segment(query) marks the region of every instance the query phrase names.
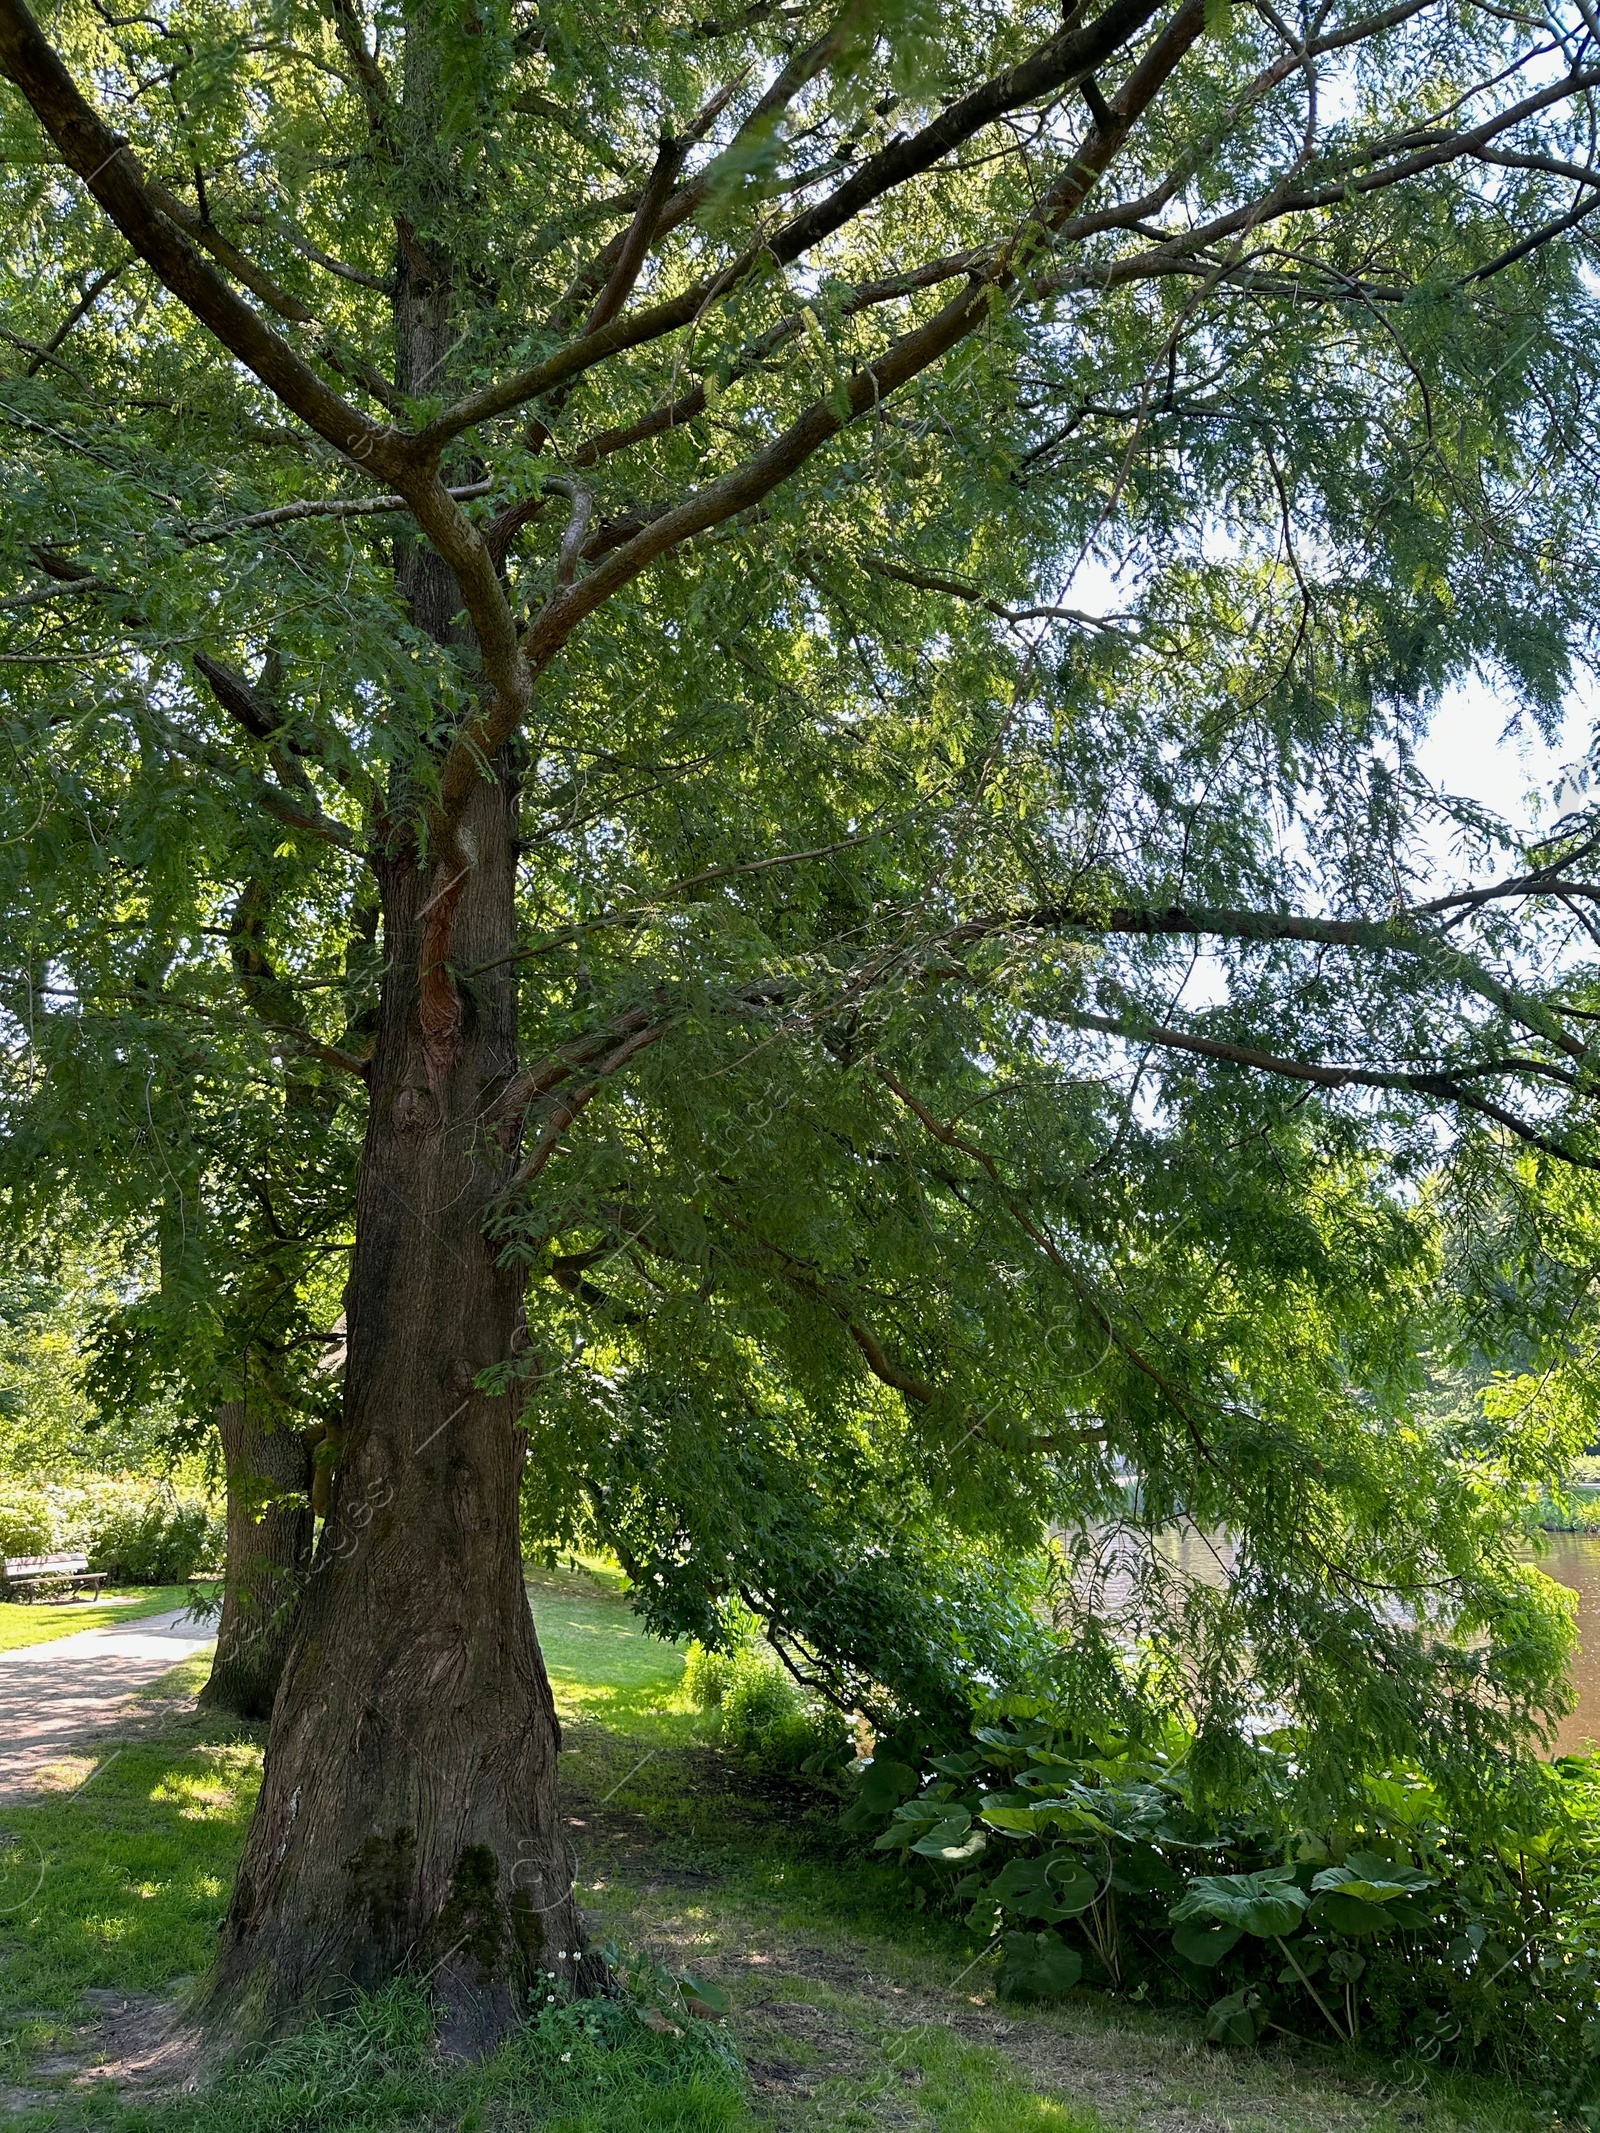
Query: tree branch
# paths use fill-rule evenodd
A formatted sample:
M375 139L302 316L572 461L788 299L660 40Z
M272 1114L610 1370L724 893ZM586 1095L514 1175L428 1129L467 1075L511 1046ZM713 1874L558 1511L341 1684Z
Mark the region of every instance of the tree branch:
M242 532L320 518L342 519L370 515L382 515L412 509L407 497L396 494L348 499L309 499L243 516L217 525L191 528L187 535L188 546L206 545ZM490 495L494 485L490 479L446 489L446 495L456 503Z
M619 317L581 335L541 363L467 396L427 426L418 441L434 452L464 430L539 397L613 355L689 325L715 297L728 293L761 259L791 265L886 192L933 167L963 141L1015 108L1055 93L1110 60L1153 16L1160 0L1113 0L1090 24L1065 30L1014 66L960 98L914 136L893 144L857 168L837 190L718 272L654 306ZM1184 49L1204 28L1203 9ZM1174 22L1194 12L1186 4Z
M947 937L955 946L1010 930L1082 931L1151 937L1174 935L1266 941L1286 941L1388 950L1440 960L1459 980L1574 1059L1587 1062L1590 1049L1561 1025L1554 1013L1541 1002L1498 979L1452 943L1419 931L1406 931L1410 911L1385 921L1320 919L1272 912L1180 907L1089 906L1045 906L1007 916L970 921L951 930Z
M1151 1024L1131 1024L1081 1010L1073 1010L1059 1017L1071 1026L1093 1029L1140 1046L1153 1045L1330 1089L1362 1087L1429 1096L1477 1112L1510 1131L1521 1140L1575 1166L1600 1172L1600 1158L1587 1156L1554 1139L1496 1103L1463 1088L1454 1074L1327 1064L1287 1058L1210 1037Z
M277 332L263 322L204 257L191 236L153 201L128 143L112 133L86 101L22 0L0 0L0 69L21 91L64 159L127 240L167 286L265 386L340 452L381 472L398 465L393 432L379 428L332 390Z

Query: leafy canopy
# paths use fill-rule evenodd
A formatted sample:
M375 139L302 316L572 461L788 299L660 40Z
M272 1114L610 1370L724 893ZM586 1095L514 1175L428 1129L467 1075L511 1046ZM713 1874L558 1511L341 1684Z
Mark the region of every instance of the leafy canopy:
M1595 605L1588 491L1597 325L1585 250L1597 47L1578 8L1531 19L1449 0L1069 9L994 4L695 7L184 0L132 17L65 0L44 32L17 0L0 0L4 516L1 606L12 836L1 843L8 1181L19 1223L67 1178L93 1221L151 1226L170 1349L195 1401L268 1351L292 1405L337 1298L383 958L371 872L402 857L455 880L464 801L490 761L519 776L524 1158L494 1233L528 1275L529 1341L501 1370L526 1399L533 1531L615 1544L659 1626L706 1632L738 1591L844 1693L930 1706L1001 1666L1047 1663L1086 1706L1176 1705L1219 1759L1262 1706L1293 1708L1321 1743L1479 1771L1558 1698L1566 1614L1515 1555L1517 1499L1559 1469L1584 1423L1440 1417L1427 1358L1545 1353L1582 1301L1567 1262L1594 1133L1588 814L1524 851L1485 816L1453 812L1473 888L1435 894L1428 843L1451 818L1413 768L1415 738L1454 682L1487 674L1531 717L1554 715ZM1047 1654L991 1566L1115 1519L1116 1569ZM1227 1580L1197 1585L1158 1541L1175 1520L1234 1536ZM458 1006L488 973L448 967Z

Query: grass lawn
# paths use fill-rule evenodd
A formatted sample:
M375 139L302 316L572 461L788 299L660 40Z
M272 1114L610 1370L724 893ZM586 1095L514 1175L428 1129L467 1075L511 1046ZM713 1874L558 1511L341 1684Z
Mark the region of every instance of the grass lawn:
M193 1595L189 1586L132 1588L100 1594L93 1599L35 1603L0 1602L0 1653L56 1639L87 1629L110 1626L186 1606Z
M203 2095L120 2096L92 2067L124 2041L114 2003L171 2000L207 1963L259 1775L261 1728L210 1720L170 1700L204 1677L203 1659L163 1681L161 1732L110 1753L75 1793L0 1811L0 2120L36 2133L96 2126L114 2133L510 2133L843 2133L1382 2133L1527 2133L1552 2126L1510 2091L1401 2065L1323 2054L1208 2049L1182 2017L1081 2000L1047 2012L996 2002L991 1970L958 1924L910 1909L891 1867L846 1845L826 1797L742 1772L711 1740L682 1695L680 1655L643 1634L613 1579L581 1570L532 1578L534 1610L565 1726L564 1805L593 1933L623 1950L682 2034L649 2030L624 2003L549 2008L487 2067L450 2070L433 2060L421 1994L403 1985L304 2035ZM683 2018L669 1974L687 1969L724 1987L732 2001L727 2027Z

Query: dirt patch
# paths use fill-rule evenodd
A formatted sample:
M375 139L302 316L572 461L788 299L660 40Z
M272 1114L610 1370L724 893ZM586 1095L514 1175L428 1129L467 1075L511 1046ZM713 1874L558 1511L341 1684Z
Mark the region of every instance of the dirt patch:
M125 2100L149 2100L195 2089L199 2085L200 2041L198 2030L189 2017L184 1993L143 1994L91 1988L81 1995L86 2020L72 2025L70 2039L33 2062L29 2086L0 2091L0 2112L16 2113L60 2102L63 2090L81 2092L110 2082Z

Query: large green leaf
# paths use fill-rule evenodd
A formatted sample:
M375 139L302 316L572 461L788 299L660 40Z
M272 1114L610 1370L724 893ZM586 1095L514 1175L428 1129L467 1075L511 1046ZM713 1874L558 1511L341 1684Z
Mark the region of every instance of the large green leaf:
M954 1863L972 1858L983 1851L988 1840L981 1829L974 1827L971 1815L962 1810L949 1814L909 1846L913 1852L947 1863Z
M1001 1983L1005 1990L1036 1997L1053 1997L1068 1993L1080 1980L1083 1968L1083 1956L1054 1933L1045 1932L1036 1934L1009 1933L1005 1937Z
M1310 1900L1308 1893L1299 1888L1288 1868L1227 1876L1196 1877L1187 1884L1182 1898L1170 1913L1173 1924L1206 1921L1233 1926L1258 1937L1285 1937L1300 1926Z
M1253 2045L1260 2030L1258 1993L1252 1988L1244 1988L1213 2003L1207 2012L1204 2023L1204 2034L1208 2041L1241 2047Z
M1094 1901L1098 1886L1095 1878L1072 1852L1059 1852L1011 1860L989 1887L988 1894L1016 1916L1053 1924L1077 1916Z
M1210 1924L1199 1921L1190 1921L1177 1926L1172 1937L1175 1951L1186 1960L1205 1967L1213 1966L1224 1958L1238 1943L1243 1936L1242 1926Z
M1438 1885L1437 1879L1409 1862L1394 1862L1371 1852L1349 1853L1344 1862L1321 1870L1314 1876L1311 1886L1315 1893L1338 1891L1347 1897L1371 1903L1385 1903L1404 1896L1419 1894Z
M906 1764L891 1760L875 1758L862 1771L858 1795L861 1806L872 1812L888 1812L916 1791L921 1779L919 1773Z

